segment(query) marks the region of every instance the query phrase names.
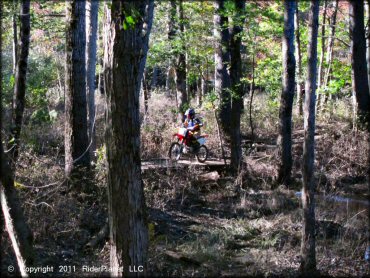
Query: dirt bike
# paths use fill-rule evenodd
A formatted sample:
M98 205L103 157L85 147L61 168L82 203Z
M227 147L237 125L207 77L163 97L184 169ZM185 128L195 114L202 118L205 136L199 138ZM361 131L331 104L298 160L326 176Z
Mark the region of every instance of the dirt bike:
M205 145L208 135L202 135L196 138L198 145L191 142L193 138L190 133L186 128L179 128L178 132L172 135L177 139L177 142L173 142L170 147L169 152L169 158L174 161L178 161L183 154L192 154L196 156L199 162L203 163L207 160L208 156L208 150Z

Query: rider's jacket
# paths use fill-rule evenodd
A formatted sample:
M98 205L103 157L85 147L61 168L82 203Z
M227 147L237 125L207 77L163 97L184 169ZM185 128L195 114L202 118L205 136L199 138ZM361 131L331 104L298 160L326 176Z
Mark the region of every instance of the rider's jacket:
M203 126L203 125L201 121L197 118L192 119L188 119L186 118L184 122L184 128L185 126L188 130L193 131L198 131L201 129L199 128Z

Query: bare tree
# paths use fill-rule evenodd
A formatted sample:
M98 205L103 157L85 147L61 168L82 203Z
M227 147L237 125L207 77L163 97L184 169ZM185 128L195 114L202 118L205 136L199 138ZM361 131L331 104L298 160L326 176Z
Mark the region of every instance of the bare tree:
M218 0L214 2L215 9L214 20L215 53L215 91L219 98L220 105L217 113L223 133L228 136L230 135L231 113L230 82L230 76L227 69L230 63L229 35L228 18L225 14L225 0Z
M94 125L95 121L95 79L97 56L97 44L98 22L98 18L99 0L87 0L86 3L86 69L86 88L88 107L88 128L89 142L91 142L91 145L89 149L91 154L95 151L96 147L95 140L95 129Z
M336 27L336 21L338 8L338 4L339 0L334 0L333 3L333 12L329 19L330 25L330 33L328 41L327 49L326 54L326 65L327 67L325 73L323 82L322 87L325 90L328 84L331 77L332 71L333 52L334 48L334 43ZM321 92L321 96L320 101L321 102L317 101L317 105L319 105L318 110L319 111L324 108L328 98L328 94L325 92Z
M179 0L177 7L178 21L178 35L180 36L182 43L181 49L178 55L175 68L176 72L176 86L178 101L178 109L179 111L178 116L178 120L181 122L183 118L185 108L188 103L188 96L186 88L186 53L184 37L185 26L184 25L184 17L183 0Z
M148 243L147 221L143 185L141 175L140 142L139 99L141 79L140 72L142 62L145 58L150 30L147 20L151 20L154 6L153 1L129 1L117 0L112 2L111 15L111 20L106 22L111 32L105 47L105 78L107 107L106 114L106 136L108 175L108 189L109 217L111 244L111 266L113 270L111 275L116 276L145 275ZM142 266L144 271L136 274L129 271L134 267ZM131 20L131 24L126 20L129 15ZM119 268L123 268L123 273L119 273Z
M325 40L326 30L327 14L328 0L324 0L323 14L322 18L321 33L321 50L319 63L318 78L318 89L320 89L322 85L324 68L324 65L325 49L326 51L325 46L326 38Z
M304 137L303 158L302 170L303 180L302 197L303 217L301 255L301 259L302 259L300 268L302 272L307 273L317 270L316 269L315 236L315 210L314 195L315 191L314 168L314 159L315 141L314 137L315 131L315 112L316 90L317 64L317 51L318 29L319 1L311 0L309 15L309 24L308 63L307 78L305 87L304 121L305 139Z
M365 9L367 17L367 22L365 23L366 27L365 28L367 32L365 35L366 35L366 51L368 74L368 78L369 84L370 82L370 1L368 0L366 1L364 1ZM370 84L369 85L370 88Z
M89 167L90 163L90 157L88 149L87 105L86 96L86 56L85 52L86 48L85 11L85 0L73 0L66 3L67 28L66 39L66 51L65 106L65 172L68 177L80 166Z
M176 36L177 31L176 18L177 11L176 6L176 1L174 0L170 0L169 2L168 17L168 23L167 21L168 30L167 37L169 42L172 43L174 40ZM167 71L166 80L166 89L168 94L172 93L173 87L174 66L176 62L174 57L169 58L169 63Z
M109 58L110 48L111 46L109 41L112 35L111 34L111 10L107 2L104 2L104 6L103 29L103 47L104 51L103 56L103 75L102 82L104 85L104 92L105 94L107 88L105 80L105 76L109 73L106 72L108 71L110 67L109 62L110 64Z
M292 119L293 103L295 87L295 73L296 67L294 51L295 51L294 44L294 16L296 8L296 1L286 0L284 2L284 31L282 44L283 66L283 88L280 101L279 120L279 134L278 138L279 146L279 152L281 156L278 172L277 183L289 184L291 176L292 162Z
M25 267L32 265L34 260L33 241L33 236L24 216L19 198L18 199L17 191L14 187L13 172L10 166L10 164L4 152L2 140L2 132L0 132L0 193L2 212L3 216L1 219L1 236L5 224L6 229L10 238L17 261L20 272L22 276L28 276ZM2 86L0 86L0 131L2 130L3 124L2 112L3 112L2 106L3 102L2 98L3 94L2 90ZM0 27L2 31L3 7L3 2L0 2ZM0 53L2 53L2 36L0 36ZM0 65L2 65L2 55L0 55ZM2 80L2 70L0 70L0 80Z
M11 150L12 166L16 162L19 153L20 137L22 127L23 117L25 106L26 84L27 71L30 40L30 0L22 0L21 4L20 15L20 39L19 44L17 47L17 52L15 78L12 121L11 132L12 139L10 141L9 147Z
M352 70L352 88L356 103L355 102L359 122L363 123L367 122L370 116L368 112L370 105L370 98L366 58L366 45L364 23L364 6L363 1L349 0L349 7L351 48L352 60L351 58Z
M17 17L16 13L18 5L17 6L18 2L19 1L13 0L13 7L15 11L12 17L13 35L13 74L15 75L17 63L17 57L18 39L18 32L17 21Z
M233 19L233 26L231 30L230 41L230 55L231 53L230 71L231 87L233 94L232 96L231 115L231 168L234 173L238 173L241 167L242 163L241 135L240 128L240 120L243 107L243 95L244 97L243 87L241 83L242 66L241 61L241 35L243 28L243 21L240 16L235 16ZM235 15L242 15L245 9L245 1L241 0L234 0L235 6Z
M297 113L300 117L303 113L303 109L302 100L303 96L302 67L302 57L301 48L300 33L299 14L299 10L298 6L299 2L298 1L296 5L295 18L295 31L296 45L295 43L296 48L295 53L297 60L297 68L296 66L297 72L297 96L296 107Z

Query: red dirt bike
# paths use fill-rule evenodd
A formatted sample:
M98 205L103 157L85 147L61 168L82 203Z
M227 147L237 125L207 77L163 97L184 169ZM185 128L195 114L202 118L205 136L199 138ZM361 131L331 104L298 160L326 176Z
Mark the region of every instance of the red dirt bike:
M177 138L177 142L172 143L169 150L169 158L174 161L178 161L183 154L192 154L196 156L199 162L203 163L207 160L208 156L208 150L205 145L208 135L202 135L196 138L198 144L195 144L190 141L195 138L192 138L190 131L185 128L179 128L178 132L172 135Z

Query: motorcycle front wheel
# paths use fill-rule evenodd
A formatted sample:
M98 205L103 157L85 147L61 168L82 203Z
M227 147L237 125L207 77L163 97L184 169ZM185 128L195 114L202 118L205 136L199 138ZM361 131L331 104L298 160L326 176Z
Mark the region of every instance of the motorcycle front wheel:
M180 159L181 155L181 147L179 143L174 142L174 143L171 144L169 151L169 159L173 161L178 161Z
M196 155L198 162L203 163L207 160L208 156L208 150L206 146L204 145L202 145L197 152Z

